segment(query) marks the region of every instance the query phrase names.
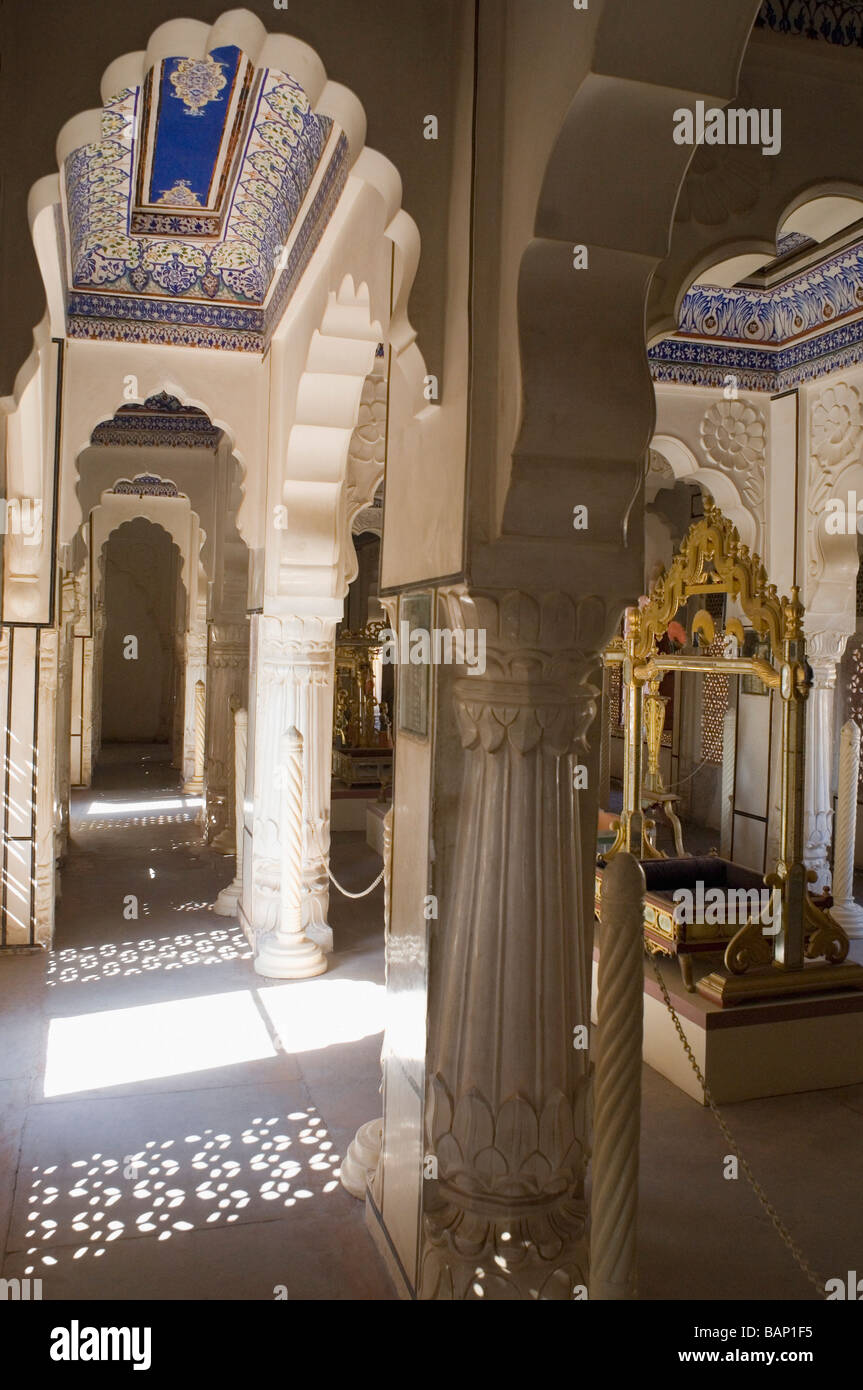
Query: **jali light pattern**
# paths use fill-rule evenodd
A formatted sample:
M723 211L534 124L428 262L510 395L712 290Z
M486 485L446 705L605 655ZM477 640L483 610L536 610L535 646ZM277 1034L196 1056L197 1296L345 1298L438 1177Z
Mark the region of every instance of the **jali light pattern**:
M712 672L703 677L701 715L701 740L702 758L709 763L721 766L723 757L723 722L729 703L729 678ZM724 625L725 595L706 595L704 605L713 618L720 631ZM713 641L703 649L705 655L715 656L723 654L723 638L721 632Z
M622 668L618 665L609 667L609 683L608 706L610 727L613 732L619 732L621 727L623 715L622 710Z

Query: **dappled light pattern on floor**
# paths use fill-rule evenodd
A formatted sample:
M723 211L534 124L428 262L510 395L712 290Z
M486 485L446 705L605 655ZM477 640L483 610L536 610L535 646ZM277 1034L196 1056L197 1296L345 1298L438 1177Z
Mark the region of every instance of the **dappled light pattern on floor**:
M193 965L210 965L233 960L251 960L252 952L240 927L233 925L225 928L204 929L186 933L112 943L86 948L66 948L48 953L47 983L51 988L62 984L89 983L121 975L132 976L155 970L176 971ZM207 902L187 903L173 910L194 911L208 908Z
M160 1243L211 1226L272 1219L298 1204L322 1199L338 1191L339 1157L320 1117L302 1109L283 1116L255 1116L239 1134L207 1129L168 1139L149 1139L135 1153L105 1155L100 1152L65 1163L31 1168L28 1220L25 1274L38 1274L67 1261L101 1257L110 1243L129 1236L154 1236Z
M237 921L212 911L219 892L234 879L235 859L206 843L198 799L185 797L164 748L114 748L100 762L91 788L73 792L68 853L63 864L54 950L5 962L0 973L0 1056L11 1082L0 1081L0 1233L6 1233L0 1277L39 1277L44 1300L271 1299L284 1287L292 1299L390 1299L395 1293L365 1225L364 1209L339 1183L339 1163L359 1125L379 1112L381 1030L383 1026L383 892L330 907L336 947L319 981L266 982L253 971L253 951ZM380 864L356 833L335 864L353 887L369 882Z

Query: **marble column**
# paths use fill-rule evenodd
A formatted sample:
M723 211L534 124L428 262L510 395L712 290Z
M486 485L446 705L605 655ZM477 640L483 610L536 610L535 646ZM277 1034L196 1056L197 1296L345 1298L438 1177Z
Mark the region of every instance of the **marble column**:
M235 877L231 884L221 890L213 909L218 915L235 916L242 894L244 842L244 812L248 717L246 709L235 709L234 714L234 779L235 869Z
M185 663L183 693L183 736L182 769L184 787L188 787L194 781L195 771L196 707L196 686L201 681L206 687L207 671L207 637L206 628L196 627L185 634Z
M804 820L805 847L803 857L805 865L817 874L811 892L828 892L832 884L829 858L833 826L832 782L834 746L834 710L837 667L847 640L847 634L836 631L825 631L814 634L807 642L807 656L813 672L813 683L807 699Z
M318 946L303 932L301 907L303 843L303 738L294 726L288 730L279 741L280 847L280 910L278 928L260 937L253 969L264 978L305 979L326 972L326 957Z
M38 640L37 702L36 734L32 751L27 750L27 756L34 758L36 769L35 788L36 794L33 875L33 911L35 938L40 945L50 948L53 938L56 884L55 878L56 860L55 825L56 771L61 632L55 628L42 630Z
M184 793L197 796L204 790L206 715L206 687L204 681L199 679L195 684L194 691L194 753L192 778L184 785Z
M255 669L249 732L250 756L253 760L254 813L251 863L246 866L240 920L251 941L259 932L275 930L278 917L279 871L279 796L275 781L279 742L284 729L295 725L302 735L304 766L302 925L307 936L325 950L332 950L332 930L328 923L330 816L335 631L342 603L333 599L330 613L254 616L252 640Z
M91 785L94 770L101 748L103 668L104 660L104 637L106 626L106 618L100 590L94 597L93 608L93 638L85 640L84 663L84 702L82 759L87 786Z
M235 819L233 791L234 731L233 710L247 702L249 631L247 621L235 623L211 623L209 631L207 673L208 692L206 729L205 812L208 839L216 850L231 854L235 847Z
M511 593L458 595L462 621L487 632L487 671L456 680L454 692L463 752L461 789L453 852L432 958L426 1116L426 1153L436 1160L437 1178L425 1184L420 1292L422 1299L568 1299L587 1282L584 1187L587 1153L588 1051L577 1043L589 1023L593 920L585 891L592 886L597 788L587 796L574 790L575 765L585 760L585 735L595 712L597 691L585 683L597 660L577 648L578 609L568 595Z
M173 634L173 709L171 742L172 752L171 766L178 771L182 769L183 763L184 686L185 647L185 634L181 631Z
M71 780L70 756L71 752L71 707L74 642L74 628L76 609L75 580L72 574L63 577L61 589L62 598L59 633L56 756L57 781L56 786L55 853L58 860L64 857L68 846Z
M833 904L829 913L842 927L849 938L858 939L863 937L863 908L855 902L853 891L861 742L860 727L850 719L841 729L833 885Z

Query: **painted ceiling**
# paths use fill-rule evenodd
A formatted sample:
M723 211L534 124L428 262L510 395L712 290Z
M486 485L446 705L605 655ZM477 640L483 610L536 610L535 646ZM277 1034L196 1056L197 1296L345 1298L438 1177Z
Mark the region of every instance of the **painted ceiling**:
M66 254L68 271L67 328L70 336L263 351L334 210L347 176L347 140L329 118L314 113L302 88L284 72L256 68L238 47L214 48L202 58L166 57L151 67L141 87L119 91L102 109L102 140L71 152L64 165Z
M863 361L863 238L832 252L826 248L819 255L816 243L797 235L780 240L776 257L754 276L728 289L698 283L683 298L677 332L648 349L653 380L685 385L724 387L732 375L739 389L774 393Z

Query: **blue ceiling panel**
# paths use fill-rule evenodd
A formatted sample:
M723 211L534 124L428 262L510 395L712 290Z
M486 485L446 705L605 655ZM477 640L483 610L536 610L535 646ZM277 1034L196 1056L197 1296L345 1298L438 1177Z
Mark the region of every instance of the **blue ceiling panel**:
M157 98L159 105L157 128L147 202L154 204L207 207L216 163L225 131L225 125L240 58L240 51L235 46L214 50L202 60L171 58L164 62ZM194 196L188 198L183 190Z

